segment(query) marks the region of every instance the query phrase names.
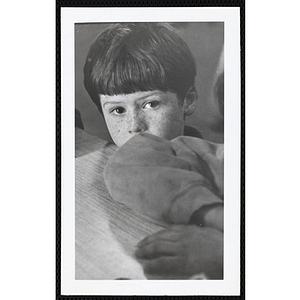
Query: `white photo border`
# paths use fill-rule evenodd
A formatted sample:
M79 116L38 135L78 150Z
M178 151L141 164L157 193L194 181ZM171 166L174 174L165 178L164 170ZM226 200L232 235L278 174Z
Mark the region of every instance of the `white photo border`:
M61 7L61 14L61 154L61 291L61 295L179 295L184 296L193 295L233 295L240 295L241 277L241 243L240 239L241 233L241 110L241 84L240 7L179 7L115 8L73 8ZM224 280L175 280L169 280L75 280L75 130L74 126L75 96L75 63L74 36L75 23L96 23L125 22L224 22L224 72L225 76L224 85L225 96L224 113L224 144L225 148L224 177Z

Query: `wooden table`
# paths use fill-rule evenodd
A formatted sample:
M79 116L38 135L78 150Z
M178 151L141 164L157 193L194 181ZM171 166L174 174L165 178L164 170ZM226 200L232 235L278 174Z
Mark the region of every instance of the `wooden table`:
M109 194L104 183L103 176L103 170L109 158L117 148L117 147L89 134L81 129L76 128L76 141L75 154L76 158L75 167L75 215L75 261L76 265L75 270L75 279L115 279L119 278L140 279L147 279L144 274L141 266L134 257L135 245L146 236L162 229L165 226L147 217L135 212L123 205L113 200Z

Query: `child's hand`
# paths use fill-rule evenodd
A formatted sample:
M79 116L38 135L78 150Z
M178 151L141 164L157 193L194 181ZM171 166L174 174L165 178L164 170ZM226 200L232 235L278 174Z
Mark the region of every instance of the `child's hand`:
M189 224L194 225L209 227L211 227L219 230L223 233L223 220L224 210L223 205L219 203L214 203L216 204L205 206L194 212L190 220Z
M188 278L195 274L204 273L210 279L223 279L223 235L220 231L210 228L200 227L192 225L176 225L147 237L138 244L138 248L136 255L143 267L146 275L152 275L171 278Z
M205 226L210 227L212 227L219 230L223 232L223 220L224 210L223 205L217 205L206 213L206 215L204 218L204 222Z

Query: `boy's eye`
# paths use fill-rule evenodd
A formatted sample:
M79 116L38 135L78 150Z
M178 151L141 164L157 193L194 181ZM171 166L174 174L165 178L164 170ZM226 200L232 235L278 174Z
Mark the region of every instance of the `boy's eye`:
M158 102L160 101L150 101L152 102L148 102L142 107L144 108L148 109L146 108L152 108L152 109L157 107L157 105L158 107L160 103Z
M126 109L122 107L118 107L113 109L109 112L117 115L119 115L124 114L126 110Z

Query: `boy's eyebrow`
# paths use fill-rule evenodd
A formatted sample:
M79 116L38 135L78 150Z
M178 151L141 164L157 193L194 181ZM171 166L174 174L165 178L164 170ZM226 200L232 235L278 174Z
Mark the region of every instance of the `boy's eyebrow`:
M118 101L119 102L113 101L107 101L103 103L103 107L104 107L109 104L116 105L116 104L119 105L124 104L124 102Z
M160 95L161 93L162 92L153 91L155 92L151 92L150 94L143 96L142 96L137 99L138 101L143 100L150 97Z

